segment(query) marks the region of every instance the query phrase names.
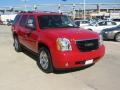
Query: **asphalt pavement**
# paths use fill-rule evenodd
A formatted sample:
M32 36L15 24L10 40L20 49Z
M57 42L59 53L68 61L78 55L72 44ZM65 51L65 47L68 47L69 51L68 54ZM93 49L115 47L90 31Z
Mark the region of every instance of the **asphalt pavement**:
M104 57L98 62L94 65L88 68L84 69L80 69L73 71L65 72L67 71L58 72L47 74L41 71L38 67L36 63L36 57L27 51L22 52L18 53L14 50L13 46L13 42L11 30L10 26L1 25L0 28L0 90L120 90L120 56L119 58L120 52L120 42L108 41L104 41L104 43L106 47L106 53Z

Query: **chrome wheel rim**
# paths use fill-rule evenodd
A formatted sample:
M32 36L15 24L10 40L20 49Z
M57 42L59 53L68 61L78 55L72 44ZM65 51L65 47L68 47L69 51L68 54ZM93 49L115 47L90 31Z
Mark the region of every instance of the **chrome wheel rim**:
M45 70L48 68L48 63L49 65L47 53L45 51L41 51L39 59L41 67Z
M19 48L18 43L18 41L15 37L14 41L14 45L16 50L18 50L18 46Z
M120 41L120 35L119 33L116 37L116 40L119 41Z

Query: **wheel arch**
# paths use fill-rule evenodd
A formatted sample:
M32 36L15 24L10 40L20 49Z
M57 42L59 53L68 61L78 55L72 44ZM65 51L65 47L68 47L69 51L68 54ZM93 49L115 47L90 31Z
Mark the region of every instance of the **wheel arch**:
M117 32L114 36L114 41L116 37L119 33L120 35L120 32Z
M17 37L17 33L15 32L13 32L13 38L16 37Z
M40 42L38 44L38 52L40 48L43 47L47 48L49 51L50 53L50 48L48 47L49 46L44 43Z
M50 55L51 59L50 61L52 66L52 71L50 72L53 72L54 66L52 55L51 51L49 46L44 43L40 42L38 44L38 54L41 47L42 48L43 47L47 49Z

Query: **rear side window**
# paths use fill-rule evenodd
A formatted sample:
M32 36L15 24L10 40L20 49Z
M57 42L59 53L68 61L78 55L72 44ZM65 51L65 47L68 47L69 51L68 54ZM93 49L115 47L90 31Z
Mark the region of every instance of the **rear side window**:
M107 22L108 27L109 26L112 25L112 22Z
M118 25L114 22L112 22L112 25Z
M120 22L120 19L113 19L113 21Z
M103 26L107 25L107 22L101 22L97 25L102 26Z
M20 24L21 26L25 26L27 18L27 15L23 15L21 19Z
M111 22L113 26L114 25L118 25L114 22Z
M19 20L21 15L17 15L14 20L13 23L13 25L17 24L17 23Z

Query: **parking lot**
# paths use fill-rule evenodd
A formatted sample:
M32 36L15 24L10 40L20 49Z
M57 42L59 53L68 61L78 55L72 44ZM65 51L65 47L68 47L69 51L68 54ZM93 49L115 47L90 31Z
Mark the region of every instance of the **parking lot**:
M105 55L99 62L92 66L88 68L84 69L81 70L81 69L75 71L56 73L47 74L41 71L38 67L35 60L35 57L32 57L31 54L24 52L26 51L19 53L15 52L14 48L13 47L13 41L11 33L10 27L2 25L0 27L0 90L120 90L120 86L119 88L120 82L120 57L119 59L120 51L120 44L119 42L109 41L104 41L104 43L106 47L106 53Z

